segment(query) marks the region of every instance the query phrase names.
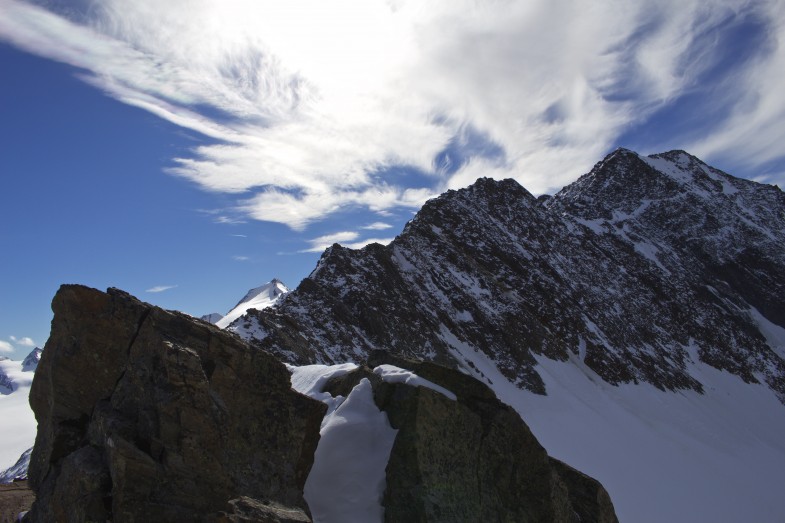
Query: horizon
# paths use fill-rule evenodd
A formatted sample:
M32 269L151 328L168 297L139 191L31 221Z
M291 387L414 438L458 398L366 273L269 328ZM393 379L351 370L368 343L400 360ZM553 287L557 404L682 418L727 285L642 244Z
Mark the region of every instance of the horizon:
M785 94L780 93L785 74L785 6L774 1L743 5L736 2L643 3L621 9L608 1L592 4L535 2L484 5L449 1L423 6L406 1L257 3L238 0L222 3L89 2L81 0L46 3L0 0L0 59L5 74L0 86L0 165L6 196L2 209L3 270L0 279L0 355L20 359L48 338L51 300L60 284L77 283L97 288L118 287L152 304L194 315L228 312L247 290L277 278L292 290L312 271L323 249L335 242L351 248L391 241L428 198L472 184L478 177L512 178L534 194L551 194L585 174L608 153L621 146L645 155L679 148L734 176L782 186L785 181Z

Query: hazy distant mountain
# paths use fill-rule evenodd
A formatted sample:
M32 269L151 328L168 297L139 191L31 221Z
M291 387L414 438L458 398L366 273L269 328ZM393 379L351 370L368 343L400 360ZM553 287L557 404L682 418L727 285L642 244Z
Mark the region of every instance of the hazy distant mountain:
M500 398L518 409L550 453L597 477L608 489L622 521L694 520L698 515L713 521L768 520L785 512L785 503L776 485L785 484L785 301L785 194L778 188L732 177L679 150L646 157L621 148L608 156L590 172L555 195L536 198L515 182L480 179L473 186L430 200L391 245L352 250L335 245L327 250L310 276L277 307L244 314L228 327L294 364L359 361L376 348L455 366L488 382Z

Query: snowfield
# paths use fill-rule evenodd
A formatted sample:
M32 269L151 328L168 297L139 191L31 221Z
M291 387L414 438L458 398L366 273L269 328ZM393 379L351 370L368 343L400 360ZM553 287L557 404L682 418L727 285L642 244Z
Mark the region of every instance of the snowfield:
M781 522L785 514L785 408L767 386L744 383L739 377L699 362L693 348L689 372L704 385L704 395L693 391L664 392L648 384L614 386L604 382L575 355L564 363L537 356L537 370L543 377L548 395L542 396L521 390L504 378L490 358L451 338L457 360L465 363L464 371L489 384L501 400L516 408L549 454L601 481L610 494L621 522L641 523L678 522ZM344 399L321 391L328 379L353 371L358 365L347 363L338 365L287 366L292 374L292 388L328 404L313 467L305 486L305 496L316 522L382 521L385 470L396 432L373 402L370 383L364 380ZM22 361L1 360L0 371L11 387L0 387L0 473L12 467L35 440L36 422L27 400L34 373L23 370ZM387 381L429 387L454 399L454 394L406 370L384 365L373 371ZM767 325L767 337L779 349L784 341L780 327Z
M482 379L468 362L492 382L490 386L501 400L515 408L550 455L599 480L609 493L621 523L690 523L697 522L730 523L746 522L775 523L785 521L785 408L770 389L762 385L744 383L739 377L698 362L695 354L689 372L704 385L704 395L694 391L663 392L649 384L613 386L605 382L574 355L565 363L538 356L537 370L544 379L548 396L542 396L518 389L502 376L491 360L466 345L454 355L467 363L465 371Z
M11 388L0 386L0 473L13 466L24 452L33 446L36 437L37 423L28 402L30 386L34 375L34 371L24 371L22 361L2 360L0 364L0 375L6 376L11 384Z

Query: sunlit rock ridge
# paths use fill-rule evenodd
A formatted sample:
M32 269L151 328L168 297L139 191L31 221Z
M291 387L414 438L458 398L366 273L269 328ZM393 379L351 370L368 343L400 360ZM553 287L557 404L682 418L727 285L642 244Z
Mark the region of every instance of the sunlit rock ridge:
M648 383L662 390L703 390L705 384L689 370L700 362L738 376L747 383L764 383L785 403L785 202L785 194L777 187L740 179L711 167L682 150L647 156L620 148L598 163L591 171L555 195L536 198L513 180L480 179L469 187L430 200L390 245L353 250L335 245L326 250L313 273L274 307L245 314L228 328L294 364L357 361L379 348L460 368L490 382L477 362L489 360L518 388L542 394L549 393L537 368L538 357L561 361L577 360L609 384Z

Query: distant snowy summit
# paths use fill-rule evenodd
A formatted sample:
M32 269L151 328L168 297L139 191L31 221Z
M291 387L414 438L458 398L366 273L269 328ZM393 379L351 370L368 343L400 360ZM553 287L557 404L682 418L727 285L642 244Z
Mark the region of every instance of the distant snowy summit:
M22 371L34 371L36 370L42 354L43 350L41 348L35 347L22 362Z
M32 380L33 372L36 368L42 351L40 348L36 348L21 361L13 361L6 357L0 357L0 392L4 394L9 394L21 387L28 387Z
M275 304L279 299L290 291L279 279L275 278L261 286L250 289L234 308L224 316L217 313L207 315L201 318L221 328L225 328L242 316L250 309L262 310Z

